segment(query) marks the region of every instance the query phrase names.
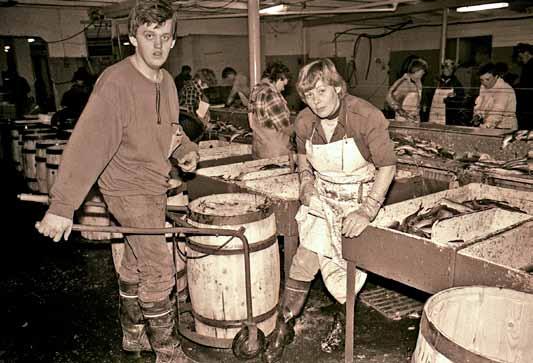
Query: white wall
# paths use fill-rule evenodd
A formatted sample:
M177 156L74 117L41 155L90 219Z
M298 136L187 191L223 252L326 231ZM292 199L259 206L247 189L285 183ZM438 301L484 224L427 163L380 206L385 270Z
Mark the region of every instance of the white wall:
M369 51L367 40L362 41L357 53L356 66L358 83L350 92L367 99L379 107L383 106L388 86L388 68L390 51L440 49L440 27L422 27L416 29L401 31L380 39L372 40L372 55L371 66L368 79L364 79L368 60L367 56ZM502 47L513 46L520 42L526 42L533 43L533 21L527 19L511 21L501 21L464 25L449 25L447 38L483 36L491 35L493 40L492 47ZM348 29L352 26L331 25L310 28L306 30L307 49L310 57L330 57L335 56L335 47L332 41L336 32L340 32ZM337 56L346 57L351 61L355 36L342 36L337 43Z
M81 31L86 24L82 24L82 21L88 21L87 10L67 9L32 8L16 7L10 8L3 8L0 12L0 35L5 36L27 36L40 37L48 42L66 38ZM84 33L63 42L49 44L49 57L86 57L87 51Z

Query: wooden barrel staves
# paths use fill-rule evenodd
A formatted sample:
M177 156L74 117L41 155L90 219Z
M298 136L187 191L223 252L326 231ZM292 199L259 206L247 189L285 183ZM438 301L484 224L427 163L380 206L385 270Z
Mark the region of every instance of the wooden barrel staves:
M533 294L495 287L474 286L448 289L434 295L425 304L416 348L412 358L412 363L524 363L533 361Z
M12 122L10 131L11 141L11 158L14 165L17 171L21 172L23 171L22 160L22 148L19 143L22 134L25 130L41 128L45 125L28 120L17 120Z
M46 158L46 149L51 146L62 145L66 144L66 140L56 139L58 138L52 138L38 141L35 146L36 176L38 187L39 192L44 194L48 193L47 175Z
M40 141L48 139L52 139L56 138L57 134L48 132L46 133L25 134L22 138L23 144L22 152L24 172L24 176L29 189L34 192L39 192L39 186L37 180L37 171L36 148L36 144Z
M110 216L105 204L101 206L97 205L88 205L86 202L104 203L104 199L99 190L98 186L95 184L91 189L85 199L85 203L80 207L76 213L78 221L80 224L92 226L107 226L111 225ZM88 240L107 240L111 239L111 233L107 232L88 232L84 231L80 233L82 237Z
M51 146L46 149L46 157L47 179L47 188L49 193L56 179L60 164L63 151L66 145L67 144L61 144L59 145Z
M276 232L276 223L271 204L266 197L250 194L227 193L212 195L196 199L189 204L189 223L200 228L216 228L237 229L243 226L250 246L252 313L257 326L267 335L273 331L277 314L276 309L279 297L280 272L279 253ZM190 235L187 247L187 277L196 332L201 335L218 338L233 339L247 317L244 255L241 239L224 236L194 236Z

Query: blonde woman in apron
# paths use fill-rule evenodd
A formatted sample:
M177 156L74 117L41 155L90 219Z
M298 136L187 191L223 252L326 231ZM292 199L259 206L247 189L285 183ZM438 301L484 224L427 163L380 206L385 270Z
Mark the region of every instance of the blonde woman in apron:
M395 112L395 120L399 121L420 122L420 110L422 94L422 84L421 80L427 72L427 62L419 58L412 60L409 65L408 70L402 77L395 81L389 90L386 99L387 102Z
M395 172L396 159L387 128L388 122L377 108L362 99L346 94L346 84L329 59L321 59L304 66L300 72L296 86L300 96L309 106L298 114L295 124L300 178L300 198L303 204L295 217L299 225L300 245L293 259L286 283L275 330L270 337L267 349L263 356L264 362L277 362L281 360L284 347L291 342L294 335L294 318L301 313L312 281L319 270L327 288L339 304L338 313L330 331L320 345L326 353L342 347L344 305L346 300L346 262L342 257L342 236L357 237L376 216L382 204ZM356 291L361 290L367 274L358 270L356 277Z

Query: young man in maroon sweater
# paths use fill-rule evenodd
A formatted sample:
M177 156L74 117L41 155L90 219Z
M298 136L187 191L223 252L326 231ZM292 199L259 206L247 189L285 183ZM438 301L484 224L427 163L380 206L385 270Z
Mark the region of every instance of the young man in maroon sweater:
M171 166L168 158L174 157L185 172L195 171L198 158L197 145L189 140L178 124L179 104L175 85L171 75L162 67L175 43L176 31L176 14L165 0L139 1L129 14L129 39L136 49L135 54L106 69L99 78L64 152L57 180L51 191L51 204L45 216L36 226L40 233L57 241L70 235L74 211L80 206L89 190L96 180L110 212L121 226L158 228L165 226L166 194ZM174 286L175 267L163 235L128 235L125 241L124 255L119 271L120 315L123 332L123 348L129 351L154 350L157 363L186 362L175 332L175 312L169 296Z

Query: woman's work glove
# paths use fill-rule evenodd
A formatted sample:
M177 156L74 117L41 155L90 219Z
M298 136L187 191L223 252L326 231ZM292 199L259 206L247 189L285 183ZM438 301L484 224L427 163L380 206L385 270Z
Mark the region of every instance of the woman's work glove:
M343 223L342 234L349 238L358 237L370 223L374 220L378 213L381 206L381 202L377 201L370 197L367 197L363 204L355 211L347 215Z
M306 182L302 182L300 189L299 197L302 204L306 206L309 206L311 197L317 194L316 190L315 190L313 181L310 180Z
M199 160L199 154L195 151L191 151L186 154L181 158L178 160L178 164L182 171L187 172L192 172L196 170L197 164Z

